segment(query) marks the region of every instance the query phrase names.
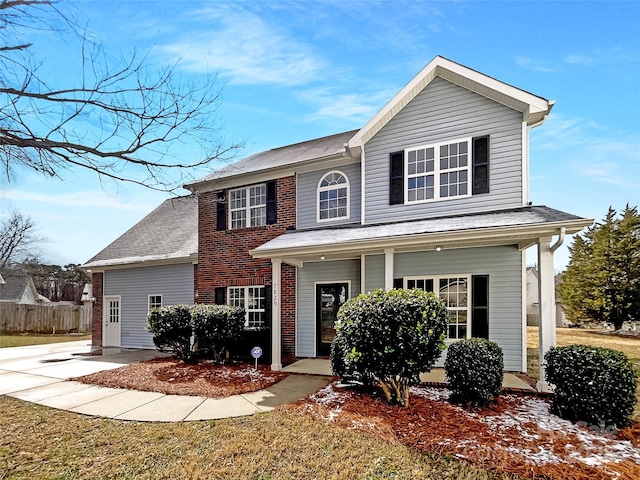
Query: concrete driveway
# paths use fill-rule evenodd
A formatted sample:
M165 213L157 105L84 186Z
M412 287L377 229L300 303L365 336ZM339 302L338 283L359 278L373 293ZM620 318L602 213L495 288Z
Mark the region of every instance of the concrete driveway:
M67 380L68 379L122 366L164 355L154 350L105 348L93 351L89 341L74 342L0 349L0 394L56 408L84 414L125 420L169 422L173 421L217 419L248 415L272 410L277 406L300 399L327 385L330 377L301 375L291 375L272 387L256 392L216 399L192 396L167 395L159 393L100 387Z

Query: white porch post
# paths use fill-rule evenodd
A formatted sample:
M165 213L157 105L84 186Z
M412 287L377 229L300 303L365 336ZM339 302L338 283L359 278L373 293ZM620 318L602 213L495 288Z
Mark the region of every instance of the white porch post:
M385 290L390 290L393 288L394 268L394 248L388 248L384 250L385 258L385 263L384 286Z
M280 307L281 295L281 271L282 259L271 259L272 267L272 348L272 359L271 370L278 371L282 370L281 331L281 311Z
M539 391L550 391L550 387L546 380L546 373L543 366L544 356L549 349L556 345L555 301L555 288L553 258L553 251L551 247L551 237L545 237L538 240L539 305L539 333L540 377L539 381L537 385Z

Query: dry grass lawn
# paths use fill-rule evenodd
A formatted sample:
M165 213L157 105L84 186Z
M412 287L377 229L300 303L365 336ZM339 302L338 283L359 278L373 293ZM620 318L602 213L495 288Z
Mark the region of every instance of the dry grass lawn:
M638 376L638 385L636 391L637 402L635 406L633 417L635 421L640 421L640 337L622 337L604 334L602 330L594 330L571 328L557 328L556 332L556 341L558 346L565 346L575 344L583 344L609 348L621 351L626 354L633 364ZM539 334L538 327L527 327L527 343L528 375L539 379Z
M476 468L450 457L423 455L413 449L352 431L321 423L311 418L276 412L214 422L152 423L127 422L88 417L24 402L8 397L0 397L0 478L59 479L113 478L166 479L385 479L389 478L478 480L489 479L504 480L517 478Z
M84 340L91 340L91 335L75 334L12 334L2 333L0 336L0 348L15 347L46 344Z

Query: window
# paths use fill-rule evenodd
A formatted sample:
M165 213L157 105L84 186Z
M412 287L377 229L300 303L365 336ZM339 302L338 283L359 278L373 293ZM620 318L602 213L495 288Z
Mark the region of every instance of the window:
M469 147L471 140L467 139L454 142L409 149L405 149L406 173L406 203L413 203L437 200L453 197L461 197L470 195L469 181L470 173L470 154Z
M266 184L261 184L233 190L229 190L229 211L230 229L236 229L260 226L267 224L267 191Z
M266 304L265 287L261 286L250 286L246 287L228 287L228 305L244 308L246 313L245 322L245 327L261 327L265 325L266 315Z
M320 181L317 188L318 194L318 204L317 217L318 221L323 221L332 220L349 217L349 182L347 176L343 173L339 171L334 171L325 175Z
M450 277L431 277L423 278L417 277L405 278L405 288L411 289L416 288L436 293L441 299L445 301L449 312L449 322L447 338L451 340L467 338L471 337L471 330L469 327L471 317L469 295L469 287L470 285L468 276L454 276Z
M149 295L148 298L148 309L149 313L152 309L156 308L159 308L163 306L162 295Z

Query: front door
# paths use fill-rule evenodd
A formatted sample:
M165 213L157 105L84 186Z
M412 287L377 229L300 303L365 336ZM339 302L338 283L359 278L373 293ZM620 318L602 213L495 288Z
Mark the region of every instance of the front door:
M104 301L103 310L104 319L103 322L104 327L103 346L118 347L121 345L121 322L120 297L105 297Z
M329 356L330 352L331 344L335 336L335 322L337 318L337 313L341 305L347 301L349 293L348 291L349 285L346 283L334 283L332 284L320 284L316 285L316 301L317 311L316 315L317 329L317 356Z

